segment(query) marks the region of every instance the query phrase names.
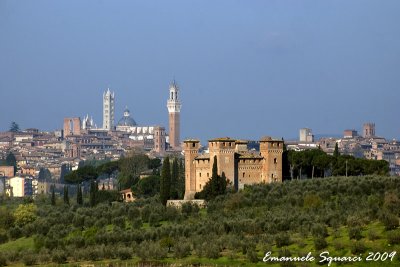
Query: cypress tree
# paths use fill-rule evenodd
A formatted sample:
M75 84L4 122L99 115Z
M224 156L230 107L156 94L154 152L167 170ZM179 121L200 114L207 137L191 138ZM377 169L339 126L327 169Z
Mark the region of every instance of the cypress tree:
M178 186L179 172L179 168L178 163L176 158L174 158L172 165L172 170L171 175L170 198L173 199L178 199Z
M64 204L69 205L70 203L69 204L69 199L68 186L64 186Z
M82 193L81 185L79 184L77 188L77 203L78 205L82 205L83 204L83 200Z
M55 206L56 204L55 191L55 187L54 183L51 187L51 192L52 190L51 195L51 205Z
M167 201L170 197L171 178L171 174L170 167L169 157L166 157L163 164L162 169L160 187L160 199L163 205L166 205Z
M335 149L333 155L335 158L339 157L340 153L339 154L338 143L335 144Z
M96 205L96 198L97 192L98 190L96 181L93 179L91 180L90 189L90 193L89 198L90 202L90 206L93 207Z

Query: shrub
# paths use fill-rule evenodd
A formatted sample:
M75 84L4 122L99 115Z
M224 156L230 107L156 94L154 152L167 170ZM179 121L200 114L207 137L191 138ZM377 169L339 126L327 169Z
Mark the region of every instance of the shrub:
M246 256L249 261L253 263L255 263L259 261L259 259L255 250L247 250Z
M386 234L388 234L388 238L387 239L389 243L389 244L394 245L400 244L400 231L396 230L397 231L391 231Z
M316 250L321 250L327 247L328 244L327 243L326 239L322 237L315 237L314 240L314 246Z
M0 244L8 242L8 236L6 231L2 229L0 229Z
M344 249L345 246L344 246L343 242L339 241L341 240L335 240L333 241L333 245L335 249L336 250L340 250Z
M125 229L125 218L124 216L120 216L118 217L117 217L113 219L112 220L112 224L113 224L121 228L121 229Z
M6 266L7 264L7 262L6 257L2 254L0 254L0 266Z
M380 236L375 230L371 229L368 232L368 239L372 241L376 240L380 238Z
M315 237L322 237L324 238L328 236L328 234L327 227L324 225L319 223L314 225L313 225L311 229L312 235Z
M25 265L29 266L34 265L37 263L37 258L35 254L31 253L27 252L29 253L24 253L23 259L22 259Z
M351 244L351 251L353 254L357 254L364 253L367 249L363 241L356 241Z
M12 239L17 239L21 237L22 235L22 229L20 227L16 226L15 227L11 227L9 230L9 234Z
M190 244L186 241L180 240L174 246L174 256L177 258L184 258L190 255L191 249L191 248Z
M386 213L381 214L380 219L380 220L384 225L386 230L391 230L396 229L399 225L399 221L398 217L390 213L384 212Z
M161 224L159 222L159 218L158 214L152 213L151 214L149 217L149 225L153 227L157 227Z
M361 240L360 239L362 238L361 229L359 226L353 226L355 227L351 227L348 229L349 239Z
M130 248L126 247L119 247L116 254L117 254L119 259L124 260L126 260L132 258L132 250Z
M67 257L66 253L62 250L57 249L52 251L52 260L54 263L61 264L66 263L67 259Z
M203 244L203 248L204 254L206 258L216 259L220 257L220 249L217 244L216 245L214 241L213 243L205 243Z
M290 245L290 236L286 233L278 233L275 237L276 246L279 248L281 247Z
M132 223L132 227L135 229L138 229L142 227L143 223L141 219L139 218L135 219L134 219Z

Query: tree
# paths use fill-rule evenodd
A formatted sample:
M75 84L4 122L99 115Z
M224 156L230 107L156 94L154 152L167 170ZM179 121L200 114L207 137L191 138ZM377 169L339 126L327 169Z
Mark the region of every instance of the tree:
M55 206L56 204L55 190L55 186L54 183L51 187L51 205Z
M17 170L17 162L15 157L13 153L11 152L7 155L6 160L7 167L8 166L13 166L14 168L14 176Z
M170 166L169 157L166 157L164 160L162 168L161 178L160 187L160 199L162 204L165 205L166 205L167 201L170 197L171 179L171 175Z
M226 190L228 182L225 176L225 174L223 171L221 176L218 175L217 161L217 157L215 155L212 170L212 175L208 182L206 184L203 189L197 196L198 197L208 200L214 199L216 196L221 195L226 193Z
M18 124L17 123L13 121L13 123L12 121L10 127L9 131L12 132L20 132L20 128Z
M174 158L172 165L171 179L170 198L173 199L178 199L178 186L179 172L179 168L177 160L177 158Z
M89 194L90 192L89 198L90 206L93 207L95 206L97 202L96 197L98 189L98 187L97 183L94 179L92 181L91 179L90 190Z
M83 203L83 199L81 186L82 185L78 184L77 191L77 203L78 205L82 205Z
M36 216L37 211L37 207L35 204L31 203L29 204L20 204L14 212L15 222L17 226L21 227L27 224L36 220L37 214Z
M337 144L336 142L334 151L333 155L336 159L337 158L340 156L338 145L338 142Z
M160 192L160 176L155 175L151 175L151 176L146 177L139 180L137 184L136 184L132 187L132 191L138 196L147 197L151 197L155 195Z
M177 187L178 195L178 199L182 199L184 198L185 190L185 170L183 162L185 162L181 159L179 160L178 175L179 173Z
M46 168L40 168L38 178L39 181L46 182L50 181L52 177L50 171Z
M64 197L63 195L64 199L64 204L68 205L70 204L69 201L68 186L64 186Z
M118 176L118 180L121 188L129 188L136 183L139 179L140 173L148 169L149 160L148 156L142 154L132 153L129 157L121 159L120 162L120 172Z

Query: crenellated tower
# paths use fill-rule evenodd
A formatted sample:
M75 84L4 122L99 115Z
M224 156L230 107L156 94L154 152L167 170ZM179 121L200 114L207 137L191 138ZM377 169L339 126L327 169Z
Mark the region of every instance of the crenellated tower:
M194 194L200 190L196 190L197 186L196 177L196 170L195 159L199 156L199 152L200 144L199 140L185 140L183 150L184 148L185 164L185 194L184 198L185 200L189 200L194 199Z
M175 80L170 84L169 89L169 98L167 102L167 106L169 114L169 142L172 149L176 150L180 150L180 119L181 103L179 97L179 88Z
M282 140L273 139L270 137L263 137L260 141L260 153L263 158L262 169L262 182L267 183L278 182L282 182L282 164L283 144Z

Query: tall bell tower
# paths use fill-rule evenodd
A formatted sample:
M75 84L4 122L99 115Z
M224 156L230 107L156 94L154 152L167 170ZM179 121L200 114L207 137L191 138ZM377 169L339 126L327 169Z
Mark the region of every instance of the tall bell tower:
M180 117L181 103L179 99L179 88L175 80L173 80L169 87L169 98L167 102L167 106L169 114L169 142L172 149L176 150L180 150Z

